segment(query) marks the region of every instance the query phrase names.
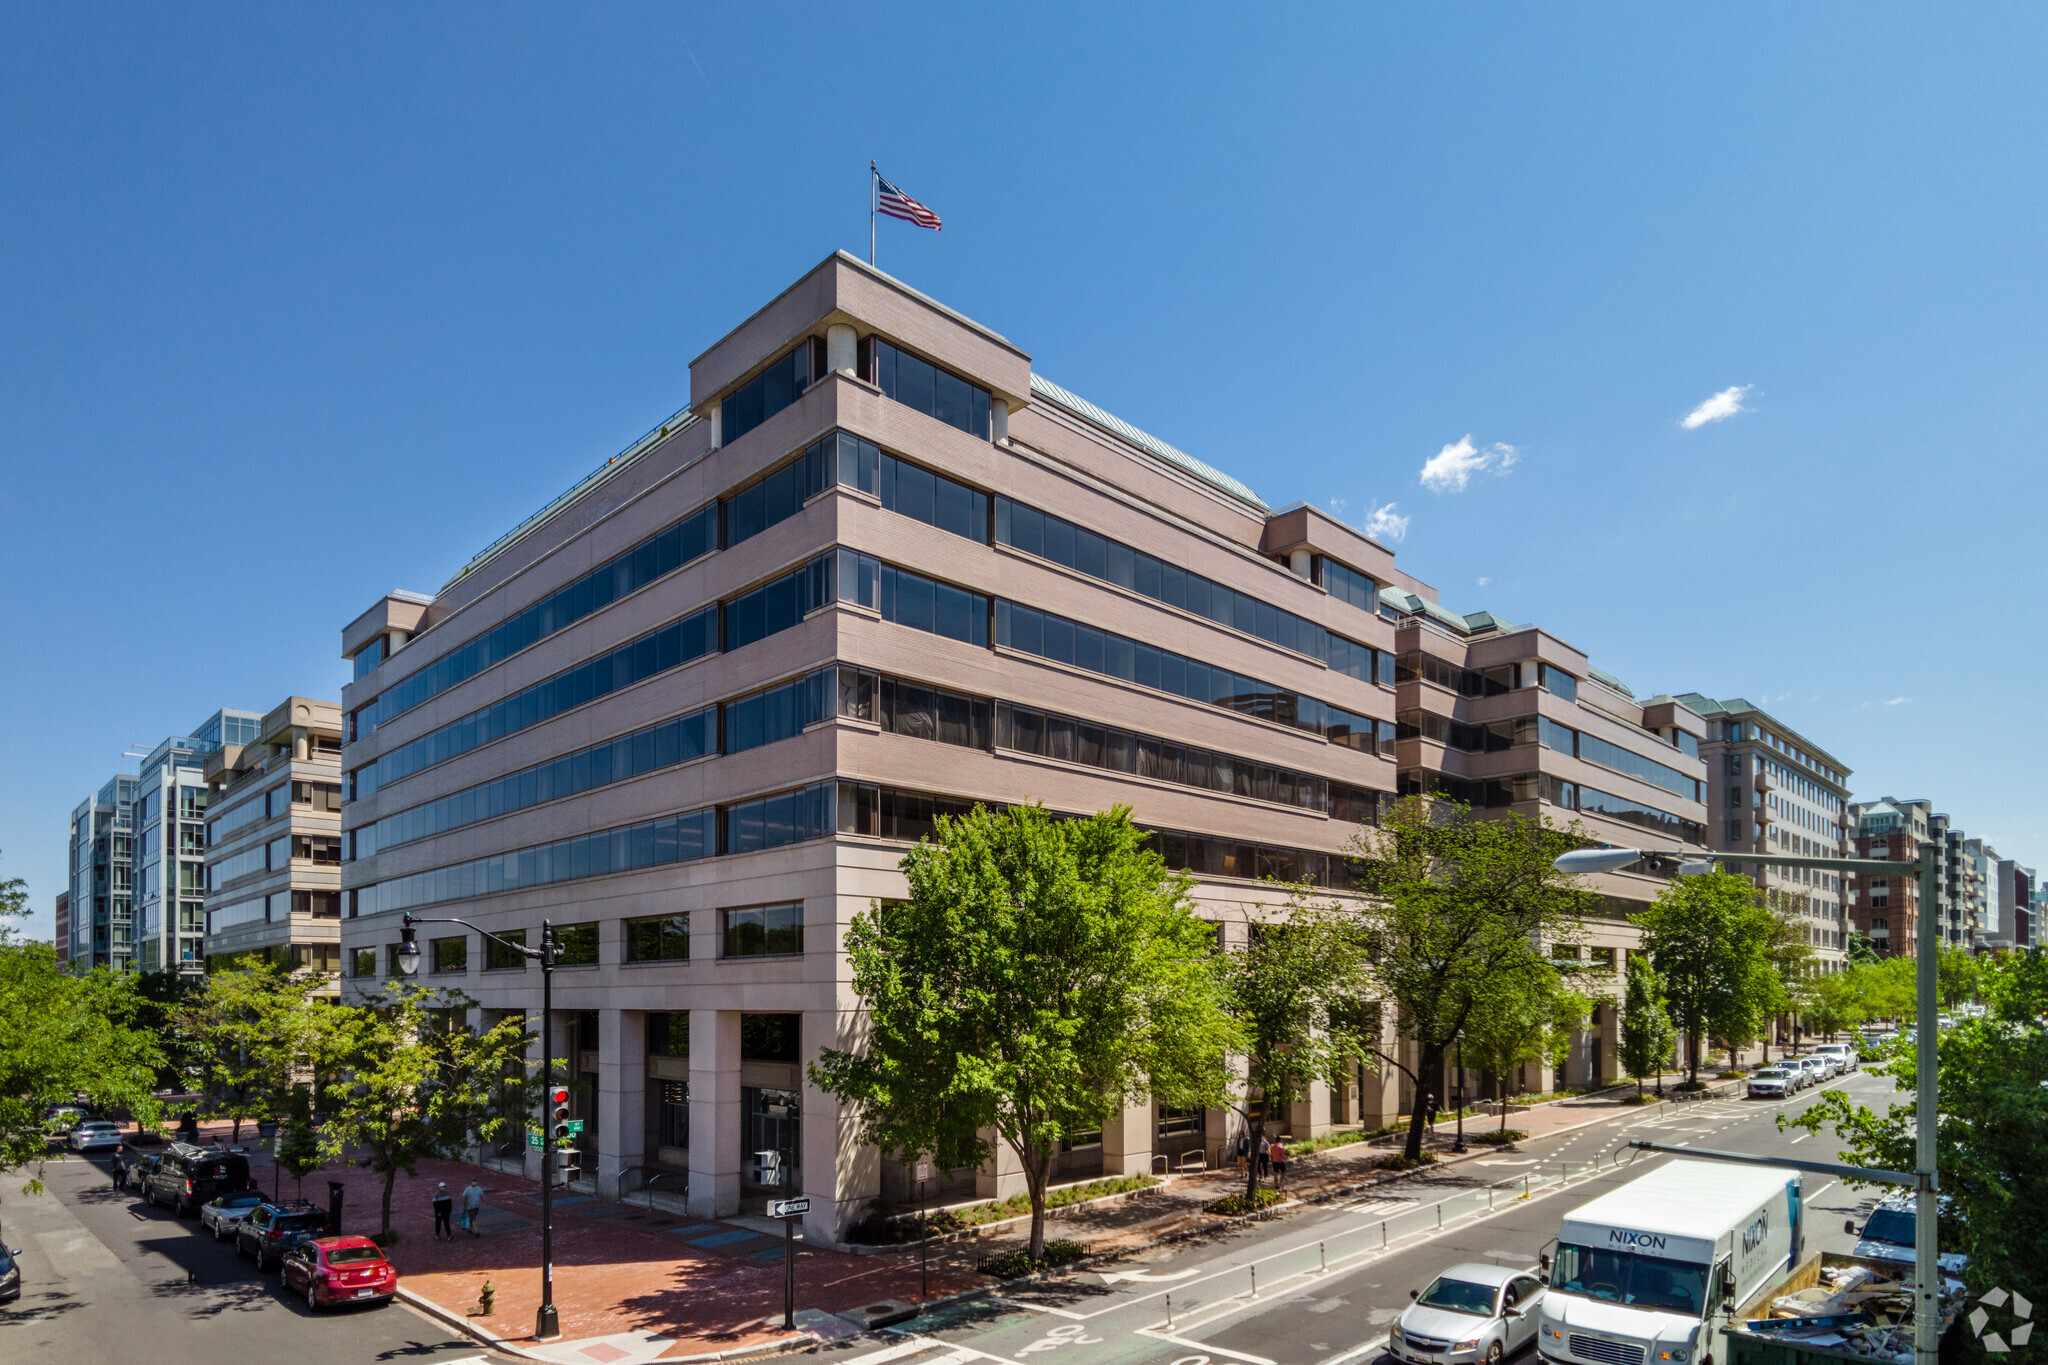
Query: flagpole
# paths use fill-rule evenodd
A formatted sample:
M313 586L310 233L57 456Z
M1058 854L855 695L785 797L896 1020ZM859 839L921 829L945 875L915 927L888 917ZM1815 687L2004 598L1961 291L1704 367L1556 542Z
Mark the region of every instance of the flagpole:
M875 162L871 160L871 202L870 225L870 266L875 266L876 213L878 202L878 172Z

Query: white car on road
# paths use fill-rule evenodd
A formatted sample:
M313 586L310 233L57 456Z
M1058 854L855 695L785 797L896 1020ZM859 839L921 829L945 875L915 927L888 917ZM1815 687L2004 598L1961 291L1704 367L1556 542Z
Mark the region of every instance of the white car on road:
M120 1131L113 1123L101 1120L88 1120L77 1125L68 1136L67 1143L72 1151L85 1152L118 1148L122 1142Z
M1814 1048L1814 1054L1835 1059L1838 1074L1858 1070L1860 1063L1860 1059L1853 1045L1846 1043L1821 1043Z
M209 1231L214 1240L219 1241L233 1235L237 1226L253 1209L268 1200L258 1190L250 1189L222 1194L201 1205L199 1211L199 1220L202 1228Z
M1450 1362L1483 1362L1494 1365L1534 1340L1538 1321L1536 1309L1546 1291L1539 1278L1530 1271L1509 1269L1495 1264L1463 1263L1441 1273L1421 1292L1410 1292L1414 1302L1403 1311L1388 1339L1388 1357L1408 1365L1446 1365Z

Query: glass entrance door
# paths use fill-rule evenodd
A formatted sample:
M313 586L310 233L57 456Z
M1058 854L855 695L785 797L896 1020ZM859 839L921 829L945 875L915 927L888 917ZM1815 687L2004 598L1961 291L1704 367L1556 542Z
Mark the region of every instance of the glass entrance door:
M800 1095L799 1091L761 1087L743 1087L744 1139L743 1187L756 1196L785 1197L801 1190L801 1132Z

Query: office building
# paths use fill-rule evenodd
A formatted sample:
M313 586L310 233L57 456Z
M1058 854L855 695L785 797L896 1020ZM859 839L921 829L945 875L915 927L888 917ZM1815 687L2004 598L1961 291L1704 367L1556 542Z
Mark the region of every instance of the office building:
M2024 951L2035 945L2033 914L2036 881L2034 870L2013 859L2001 859L1987 845L1983 850L1983 865L1986 873L1984 946L1995 951Z
M70 896L68 890L57 894L54 906L53 920L55 957L60 965L68 965L70 958Z
M1710 847L1716 851L1845 858L1849 845L1850 770L1840 760L1745 698L1716 700L1690 692L1678 699L1708 721L1701 752L1707 768ZM1820 970L1836 971L1846 964L1848 926L1841 875L1833 872L1724 862L1724 870L1746 873L1765 891L1768 903L1783 912L1802 930Z
M204 971L205 813L208 792L203 773L205 760L224 743L245 744L254 738L261 716L252 712L221 710L210 716L189 735L167 737L141 763L133 795L133 885L135 932L134 968L143 971L173 970L191 975Z
M137 777L127 774L114 777L75 809L69 821L68 847L70 928L66 940L74 970L84 972L101 966L119 970L131 969L134 959L133 884L133 802Z
M1237 942L1281 900L1265 876L1345 887L1345 852L1403 785L1504 794L1502 809L1568 809L1618 841L1655 835L1677 849L1703 818L1695 718L1599 684L1580 653L1534 629L1437 620L1434 591L1397 568L1388 548L1305 506L1277 512L1237 480L1033 373L1029 356L1002 337L840 252L695 360L688 408L487 548L436 595L390 594L343 631L356 678L344 689L343 989L364 994L390 986L402 912L463 918L532 946L548 919L562 947L551 1050L579 1076L587 1166L608 1196L662 1176L699 1216L726 1216L774 1195L809 1195L808 1234L834 1240L876 1201L908 1193L904 1169L853 1143L851 1121L803 1070L826 1047L857 1047L860 1012L840 946L852 917L905 891L898 860L939 814L1029 800L1072 814L1127 804L1171 864L1194 872L1196 909ZM1176 1112L1143 1103L1065 1144L1061 1176L1129 1172L1228 1140L1223 1112ZM490 1016L538 1007L539 976L523 959L456 925L424 924L422 983L460 987ZM1387 1119L1401 1103L1397 1082L1365 1074L1322 1086L1286 1121L1298 1135ZM987 1171L950 1173L935 1198L1018 1191L1022 1179L1007 1151ZM1505 725L1520 753L1460 749L1438 725ZM1470 696L1435 675L1450 667L1501 683ZM1620 876L1602 893L1640 904L1652 878ZM1633 931L1609 924L1594 940L1620 950ZM1396 739L1397 692L1417 734ZM1589 741L1568 758L1556 746L1566 730Z
M340 706L336 702L290 697L263 717L247 743L224 743L207 755L201 772L208 789L205 850L206 958L258 959L338 976L340 956L341 748Z

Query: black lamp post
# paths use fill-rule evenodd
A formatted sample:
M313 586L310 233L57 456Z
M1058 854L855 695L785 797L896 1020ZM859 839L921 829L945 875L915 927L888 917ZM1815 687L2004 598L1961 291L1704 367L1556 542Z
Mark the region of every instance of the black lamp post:
M547 1123L547 1107L553 1087L551 1022L552 974L558 952L549 921L542 921L540 947L534 948L510 941L459 918L423 918L404 912L398 962L401 972L408 977L417 975L420 957L415 926L422 923L449 923L473 930L503 947L541 964L543 1002L541 1036L543 1056L542 1100L541 1301L536 1316L535 1339L545 1341L560 1339L558 1313L552 1301L552 1193L555 1164L555 1144Z

